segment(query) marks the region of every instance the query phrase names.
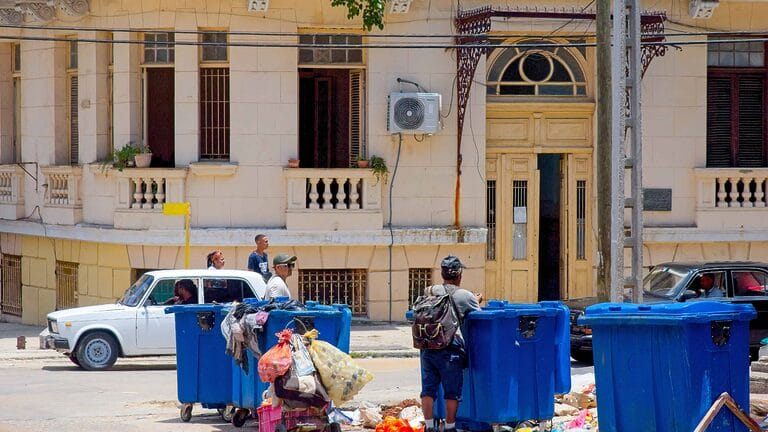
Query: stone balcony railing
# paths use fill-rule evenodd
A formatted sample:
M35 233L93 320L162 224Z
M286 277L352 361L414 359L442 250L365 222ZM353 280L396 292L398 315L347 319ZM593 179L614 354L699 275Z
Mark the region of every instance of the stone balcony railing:
M15 220L24 217L24 172L22 168L15 164L5 164L0 166L0 219Z
M287 189L286 228L300 230L335 230L342 227L346 230L382 229L383 219L381 204L381 195L382 183L377 182L370 169L341 168L335 169L303 168L285 168L284 173Z
M112 175L116 178L116 194L114 224L115 228L145 229L150 228L179 228L179 218L169 218L164 216L162 212L163 206L166 202L182 202L186 200L185 186L188 170L184 168L129 168L122 171L112 171Z
M49 166L40 168L44 178L44 220L50 223L65 225L73 225L82 221L82 209L81 190L82 168L77 166Z
M697 183L697 224L698 228L713 229L746 228L768 228L768 211L766 207L768 195L768 168L696 168L694 172Z

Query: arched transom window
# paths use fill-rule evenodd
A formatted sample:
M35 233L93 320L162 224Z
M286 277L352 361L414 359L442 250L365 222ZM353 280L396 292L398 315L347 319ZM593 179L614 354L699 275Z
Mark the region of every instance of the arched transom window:
M518 43L528 45L542 45L534 48L528 47L515 47L507 48L500 52L492 61L488 70L487 87L487 95L545 96L586 96L586 80L581 66L572 52L564 47L553 46L547 48L553 42L542 40L533 40L529 39L518 41Z

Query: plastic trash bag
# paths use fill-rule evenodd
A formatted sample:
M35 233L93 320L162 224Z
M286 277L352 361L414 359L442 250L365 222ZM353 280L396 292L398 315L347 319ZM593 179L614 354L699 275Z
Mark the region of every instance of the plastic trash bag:
M306 345L307 339L300 335L294 334L291 338L291 342L293 365L298 376L302 377L312 375L316 370Z
M369 382L373 379L373 375L367 370L357 365L351 357L332 345L324 341L313 339L310 344L309 351L315 367L320 376L321 380L334 404L339 407L351 399ZM304 335L312 339L311 331Z
M276 378L285 374L291 366L292 362L292 358L290 340L293 333L289 328L276 333L279 342L267 351L258 361L258 371L260 378L263 382L273 382Z

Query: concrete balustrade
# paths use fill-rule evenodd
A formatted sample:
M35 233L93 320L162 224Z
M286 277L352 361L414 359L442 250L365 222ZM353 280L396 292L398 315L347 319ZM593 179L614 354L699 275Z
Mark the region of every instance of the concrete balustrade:
M128 169L121 171L113 172L116 182L116 198L114 224L116 228L132 228L137 229L178 227L180 218L170 218L162 215L163 205L167 202L182 202L186 200L185 190L186 186L187 169L183 168L174 169L148 168L146 169Z
M383 225L381 202L381 191L383 184L377 181L370 169L340 168L336 169L288 168L284 170L287 189L287 216L286 225L288 229L351 229L361 230L368 229L381 229Z
M755 226L768 227L768 220L765 216L766 212L766 190L768 178L768 168L697 168L693 170L697 181L697 227L702 228L742 228L746 226Z
M0 165L0 219L16 220L24 216L24 171L17 165L11 163L6 165Z

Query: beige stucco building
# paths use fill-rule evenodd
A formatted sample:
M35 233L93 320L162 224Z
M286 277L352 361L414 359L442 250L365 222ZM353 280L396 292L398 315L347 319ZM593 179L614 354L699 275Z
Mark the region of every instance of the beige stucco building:
M62 0L40 2L0 0L0 229L3 278L1 318L41 324L52 309L114 301L142 270L184 266L184 217L163 215L165 203L190 202L191 266L204 266L207 251L223 249L228 267L245 268L257 233L269 235L271 255L284 251L298 256L298 270L287 284L298 298L350 303L356 316L373 320L400 320L420 288L439 278L439 262L446 254L456 254L467 266L463 284L490 297L523 302L594 295L597 227L594 216L595 74L594 21L578 2L411 1L405 13L386 12L384 29L367 32L327 0L271 0L264 11L249 10L249 0L146 1ZM661 198L645 216L645 266L668 260L768 259L765 210L765 98L706 97L741 85L766 92L765 42L752 42L736 46L686 45L653 59L643 79L644 186ZM665 13L665 31L695 31L695 27L766 32L768 3L723 1L708 20L690 18L687 2L653 2L653 7ZM388 132L389 94L415 91L442 94L441 129L434 134ZM473 82L458 66L454 35L456 12L488 5L507 15L470 22L489 25L495 48L478 58ZM103 162L128 143L152 147L151 167L119 169ZM381 155L390 169L387 182L354 165L358 156ZM728 134L725 129L740 112L744 130ZM673 40L705 41L707 36L693 35ZM726 140L743 132L742 147ZM708 119L708 110L715 110L727 120ZM300 159L300 168L286 167L292 158ZM743 68L727 58L747 58ZM528 12L534 5L544 12L534 17ZM573 8L579 18L563 15Z

